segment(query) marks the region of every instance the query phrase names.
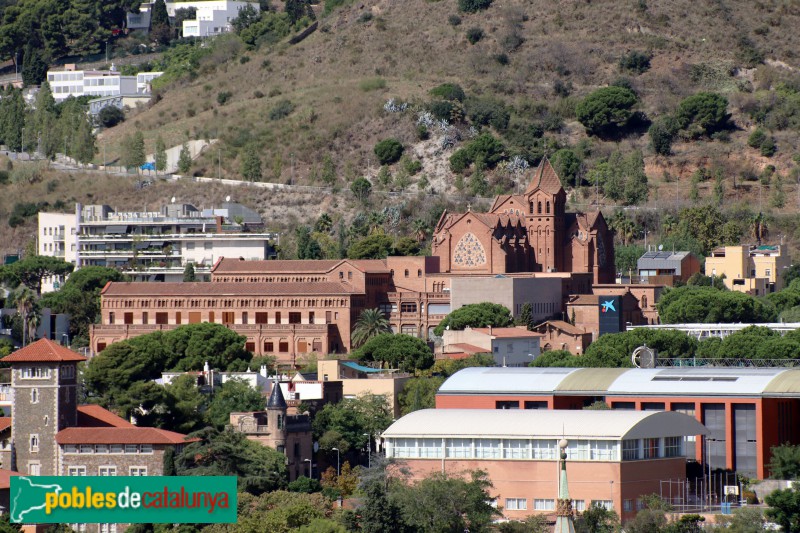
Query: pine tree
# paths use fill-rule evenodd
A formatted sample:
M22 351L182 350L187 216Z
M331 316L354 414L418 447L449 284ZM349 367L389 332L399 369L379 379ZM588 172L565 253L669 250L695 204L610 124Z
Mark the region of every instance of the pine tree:
M522 306L520 315L518 321L518 325L524 325L530 331L534 325L533 322L532 307L531 303L526 303Z
M724 180L722 170L718 168L715 174L714 196L715 202L717 206L721 206L724 200L724 195L725 191L724 186Z
M165 144L163 139L160 135L156 138L155 149L155 167L157 172L164 172L166 169L167 161L167 157Z
M146 161L144 138L141 131L137 131L132 135L127 136L123 141L122 163L126 168L134 167L138 170Z
M783 180L782 176L778 173L774 182L772 194L771 203L772 207L779 208L784 208L786 201L786 197L785 193L783 189Z
M181 174L186 174L190 171L192 163L191 153L190 152L187 144L184 143L180 152L178 162L178 169Z
M246 147L242 156L241 166L240 171L244 179L248 181L260 181L262 178L262 171L261 160L255 147L251 145Z

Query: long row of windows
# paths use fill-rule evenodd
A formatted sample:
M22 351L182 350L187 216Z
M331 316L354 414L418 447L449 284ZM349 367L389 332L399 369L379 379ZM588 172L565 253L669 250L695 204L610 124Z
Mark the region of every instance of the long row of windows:
M107 466L99 466L97 475L102 476L118 476L117 467L112 465ZM69 466L67 469L67 475L72 476L87 476L87 466ZM131 476L147 476L147 467L143 466L130 466L127 473Z
M125 299L107 298L104 302L104 306L112 308L175 308L192 307L215 308L223 307L228 308L281 308L288 307L297 308L304 307L308 308L321 307L345 307L349 304L347 298L317 298L307 299L303 298L275 299L193 299L186 300L182 299L158 299L154 300L144 299Z
M387 441L387 456L397 458L420 458L489 459L554 460L558 458L557 439L494 439L472 438L405 438L389 437ZM677 457L682 454L683 437L666 437L668 438L636 439L623 441L622 460L653 459L667 457ZM568 460L589 461L620 461L620 442L612 440L573 440L566 450Z
M148 311L142 311L140 322L135 321L133 312L122 312L122 324L129 325L139 324L146 325L150 324L163 325L174 324L178 325L186 323L193 324L204 322L217 322L217 316L221 317L221 323L227 325L239 324L244 325L253 324L257 325L306 324L327 324L339 319L339 312L325 311L325 319L323 323L315 311L306 312L306 322L303 321L303 312L274 313L262 312L250 313L246 311L239 313L238 320L235 312L223 311L219 316L213 311L209 311L207 319L203 319L201 311L190 311L186 314L179 311L172 313L172 320L169 312L156 312L152 314ZM117 323L118 315L115 311L110 311L108 315L108 324L113 325ZM184 320L184 316L188 321Z
M64 453L71 454L153 454L153 444L98 444L93 445L89 444L76 445L68 444L64 444L63 449Z
M549 498L534 498L530 500L532 503L532 509L536 511L551 511L555 510L556 503L555 499ZM515 498L505 498L505 503L504 510L510 511L519 510L528 510L529 499L525 498L517 497ZM596 506L600 506L610 510L613 508L613 500L592 500L591 505ZM572 509L577 512L582 512L586 510L586 504L585 500L572 500Z

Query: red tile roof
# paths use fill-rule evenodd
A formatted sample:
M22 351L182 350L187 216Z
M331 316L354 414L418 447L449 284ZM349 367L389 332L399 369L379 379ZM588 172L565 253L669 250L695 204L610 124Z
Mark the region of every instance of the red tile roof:
M492 349L487 349L474 345L466 343L447 344L447 352L445 352L446 355L455 354L461 352L468 354L483 353L490 353Z
M85 357L48 339L41 339L33 343L12 353L0 360L7 363L12 362L75 362L86 361Z
M526 194L534 191L538 189L550 194L556 194L563 189L559 178L549 161L549 159L545 157L540 163L535 172L533 179L526 190Z
M4 469L0 469L0 490L6 489L10 489L10 478L14 476L18 476L23 475L18 472L10 470Z
M565 321L557 320L552 320L543 323L536 326L535 329L540 330L546 330L547 327L550 326L567 334L572 335L582 335L588 333L583 329L573 325Z
M541 333L528 331L524 328L508 327L504 328L497 327L493 328L472 328L472 331L487 335L491 335L497 338L511 338L534 337L542 337Z
M192 441L186 440L186 435L156 428L135 427L74 427L63 429L57 433L56 440L58 444L122 444L183 444Z
M98 405L88 404L86 405L80 405L77 407L78 415L78 427L136 427L126 420L107 410Z
M223 258L219 259L212 269L212 273L217 274L228 274L252 272L265 273L326 273L341 262L341 260L243 260L236 258Z
M0 432L10 428L12 424L12 418L10 417L0 417Z
M326 295L347 295L360 292L346 284L338 282L305 283L301 282L273 283L185 282L164 282L160 283L144 282L110 282L103 290L101 294L105 296L156 296L161 297L176 296L193 297L212 296L216 297L263 296Z

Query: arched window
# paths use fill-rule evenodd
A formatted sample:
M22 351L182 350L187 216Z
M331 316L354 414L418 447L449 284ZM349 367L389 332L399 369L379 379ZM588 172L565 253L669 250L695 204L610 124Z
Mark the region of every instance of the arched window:
M546 213L549 214L550 214L551 206L549 201L547 201L546 204Z
M422 270L420 269L418 269L418 277L421 277L422 275Z
M38 389L34 388L31 391L31 403L38 403L39 400Z
M539 201L537 207L537 213L540 214L542 213L542 205L541 201Z
M404 274L407 279L409 276L409 270L407 269L405 269Z
M534 203L531 201L529 204L529 210L530 214L533 214L534 212Z

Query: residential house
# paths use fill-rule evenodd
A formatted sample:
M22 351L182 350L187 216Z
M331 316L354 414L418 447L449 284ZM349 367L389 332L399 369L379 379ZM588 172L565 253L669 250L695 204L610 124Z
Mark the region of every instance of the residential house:
M776 245L758 245L726 246L715 249L705 260L705 273L709 276L724 276L723 281L728 289L749 294L755 296L762 296L769 293L780 291L783 287L783 272L792 264L786 244Z
M540 355L540 342L542 334L536 332L528 331L524 325L520 327L508 327L466 328L462 330L446 330L443 337L444 351L452 351L451 346L457 347L462 345L473 346L481 349L483 353L490 353L494 358L497 366L526 366Z

